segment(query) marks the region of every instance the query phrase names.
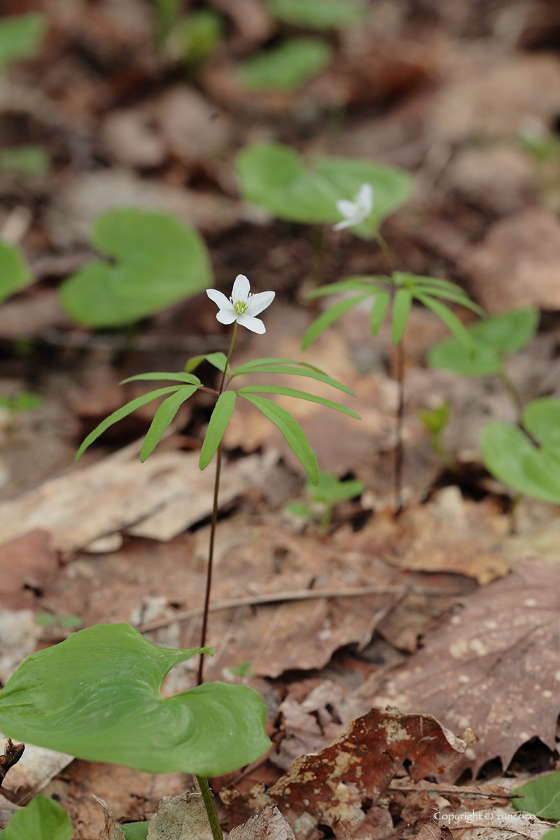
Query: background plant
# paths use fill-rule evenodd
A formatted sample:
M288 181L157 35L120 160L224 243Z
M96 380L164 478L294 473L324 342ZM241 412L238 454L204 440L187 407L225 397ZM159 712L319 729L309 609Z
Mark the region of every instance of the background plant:
M361 495L365 488L364 483L358 480L341 480L331 473L320 471L319 480L316 485L308 481L305 488L309 503L293 502L286 505L286 510L299 517L317 519L323 531L328 532L334 508L338 502L355 498Z

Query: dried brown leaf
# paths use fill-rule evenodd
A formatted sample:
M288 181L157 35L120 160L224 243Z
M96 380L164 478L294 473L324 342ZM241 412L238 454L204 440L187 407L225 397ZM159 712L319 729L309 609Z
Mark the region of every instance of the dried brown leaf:
M212 832L201 794L187 792L175 797L163 797L159 804L158 811L150 821L148 831L147 840L212 840Z
M125 835L123 830L117 824L114 816L112 812L105 801L97 796L93 795L93 797L102 807L104 816L105 824L104 828L100 831L99 840L125 840Z
M249 819L246 824L234 828L228 835L228 840L295 840L293 832L290 826L276 806L268 806L259 814Z

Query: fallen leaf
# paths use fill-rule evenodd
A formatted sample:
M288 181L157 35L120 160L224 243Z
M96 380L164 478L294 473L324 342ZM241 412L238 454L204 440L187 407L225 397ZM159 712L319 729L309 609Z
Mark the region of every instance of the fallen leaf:
M43 591L51 583L58 566L56 551L49 544L50 536L48 530L36 528L0 546L0 600L4 608L19 609L33 605L38 593Z
M73 761L73 756L28 744L26 744L23 755L17 764L11 769L7 778L6 785L2 792L5 797L18 804L25 804L44 788L52 779ZM0 750L5 750L9 739L5 739L0 733Z
M236 827L228 834L228 840L295 840L293 832L290 826L276 806L267 806L261 813L250 818L246 824Z
M123 830L116 823L114 815L107 805L105 801L93 794L93 798L101 805L103 811L105 824L104 828L100 831L99 840L125 840L125 835Z
M508 577L494 582L461 600L462 609L424 638L424 646L388 678L380 690L368 693L367 682L359 691L368 702L397 704L406 712L421 707L434 715L445 725L458 732L470 727L478 737L477 743L470 745L444 776L452 779L468 768L475 776L485 761L500 757L505 770L518 747L536 736L551 749L555 749L556 723L559 710L557 640L560 631L558 615L560 604L560 568L535 560L524 560L517 563Z
M158 811L150 821L148 831L147 840L212 840L212 832L201 794L187 792L175 797L163 797L158 807Z

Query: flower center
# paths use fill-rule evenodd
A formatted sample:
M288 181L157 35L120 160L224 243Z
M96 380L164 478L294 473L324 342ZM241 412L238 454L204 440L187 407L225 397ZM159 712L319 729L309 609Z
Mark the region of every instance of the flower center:
M240 315L245 313L248 307L248 303L245 301L236 301L233 305L234 310L236 314Z

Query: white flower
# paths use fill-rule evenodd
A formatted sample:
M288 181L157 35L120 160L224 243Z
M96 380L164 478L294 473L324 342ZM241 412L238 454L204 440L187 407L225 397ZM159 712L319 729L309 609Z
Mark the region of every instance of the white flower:
M341 215L345 217L344 220L334 225L333 230L339 230L359 224L363 221L371 214L373 206L373 190L371 184L364 182L353 201L343 200L337 201L336 206Z
M222 293L214 289L206 289L209 298L218 305L219 311L216 317L219 322L225 324L230 324L236 321L242 326L256 333L263 334L266 330L264 323L254 316L259 314L271 304L275 296L275 292L269 291L256 294L250 294L250 284L246 276L238 275L233 285L232 294L229 299Z

